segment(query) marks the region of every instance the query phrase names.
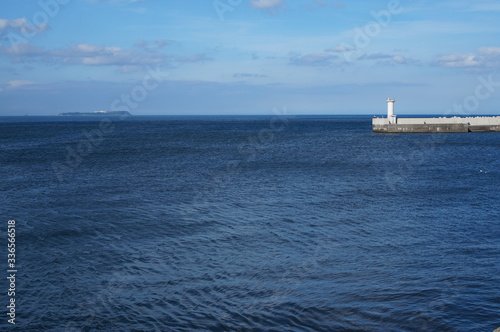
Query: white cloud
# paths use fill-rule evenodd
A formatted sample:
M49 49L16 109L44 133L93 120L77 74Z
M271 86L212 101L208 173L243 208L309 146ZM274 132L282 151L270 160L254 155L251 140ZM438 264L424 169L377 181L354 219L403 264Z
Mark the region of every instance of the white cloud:
M358 60L372 60L391 59L394 57L393 55L381 53L379 52L380 53L366 54L366 53L359 57Z
M124 65L118 69L118 71L124 74L132 73L144 70L145 69L141 66L133 65Z
M26 42L21 43L15 44L7 48L2 45L0 45L0 54L6 54L11 56L17 58L25 56L35 56L42 55L44 51L44 48L33 45Z
M5 54L11 56L14 62L40 61L50 63L56 63L72 65L90 65L94 66L103 65L117 65L121 66L132 65L144 65L157 64L162 62L166 59L166 55L158 52L150 51L139 51L132 49L123 49L119 47L109 47L85 44L77 44L64 49L54 50L49 50L27 43L20 43L7 48L0 45L0 54Z
M500 47L482 47L478 49L479 54L489 56L500 56Z
M400 55L398 55L388 54L379 52L377 53L368 54L366 53L364 54L357 59L360 60L377 60L378 65L379 64L389 65L398 64L417 64L420 62L419 61L411 58Z
M264 10L270 13L275 13L279 10L285 8L285 0L255 0L249 2L251 6L255 9L260 10Z
M82 43L61 49L49 50L27 43L21 43L7 47L0 44L0 55L4 54L11 57L13 62L18 63L38 62L47 64L68 65L99 66L118 66L121 73L130 73L142 70L149 65L181 63L195 63L209 61L213 59L205 53L179 56L160 52L160 49L165 47L169 42L163 39L159 39L151 44L142 40L137 41L132 48L124 48L112 46L93 45Z
M10 30L25 34L40 33L48 29L49 27L47 24L33 25L25 18L20 18L16 19L0 19L0 35L6 31Z
M332 64L332 60L337 58L337 56L330 54L318 53L314 54L314 53L302 55L298 53L293 53L293 52L289 54L290 60L290 64L298 66L327 66Z
M476 53L455 53L441 56L437 58L433 61L434 64L439 66L453 68L472 68L487 69L496 68L500 67L500 47L480 47Z
M407 62L407 59L403 56L397 55L392 58L394 62L399 63L401 63L402 64Z
M421 62L415 59L399 55L396 55L392 57L392 61L395 63L400 64L418 64Z
M133 46L140 49L149 50L156 50L161 49L168 45L171 42L163 39L156 39L153 44L141 39L136 42L135 42Z
M22 87L22 86L34 84L32 83L34 82L22 80L13 80L15 81L10 81L6 83L12 88Z
M109 47L84 44L78 44L68 48L50 52L49 55L58 60L63 64L88 65L96 66L101 65L118 65L122 66L129 65L144 65L161 63L164 59L164 55L154 52L140 52L130 49L124 49L117 47Z
M272 8L284 4L284 0L256 0L254 1L250 1L250 5L255 8L258 9L263 9Z
M442 56L434 60L434 63L440 66L445 67L457 68L464 67L472 67L479 66L480 63L474 54L452 54L448 55Z
M352 46L334 46L336 47L331 47L324 50L327 52L337 52L339 53L352 51L356 49L356 47Z
M269 76L260 74L242 73L236 73L232 76L235 78L266 78Z
M0 19L0 30L6 30L8 29L19 30L24 26L28 24L26 19L24 18L20 18L18 19L11 19L13 20L5 19Z

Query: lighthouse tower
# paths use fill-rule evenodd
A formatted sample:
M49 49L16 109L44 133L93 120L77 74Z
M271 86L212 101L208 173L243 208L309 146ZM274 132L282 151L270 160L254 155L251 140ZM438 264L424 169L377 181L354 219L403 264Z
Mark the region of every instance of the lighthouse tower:
M393 97L392 99L388 98L387 100L388 106L388 118L389 124L396 124L397 120L396 119L396 115L394 115L394 106L395 100Z

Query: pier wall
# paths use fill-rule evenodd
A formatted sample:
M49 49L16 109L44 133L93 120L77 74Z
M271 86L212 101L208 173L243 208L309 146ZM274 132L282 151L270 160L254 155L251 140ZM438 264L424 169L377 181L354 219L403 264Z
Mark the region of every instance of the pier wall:
M384 133L450 133L473 132L500 132L500 117L452 117L448 118L444 117L432 118L397 118L396 124L389 124L388 118L373 118L372 123L372 128L373 132Z

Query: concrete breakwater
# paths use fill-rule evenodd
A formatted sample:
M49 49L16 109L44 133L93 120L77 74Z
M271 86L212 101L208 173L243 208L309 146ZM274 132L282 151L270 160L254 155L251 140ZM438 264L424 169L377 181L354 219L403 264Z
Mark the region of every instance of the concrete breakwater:
M398 118L394 113L394 107L395 99L387 98L388 105L387 118L382 118L374 117L372 121L372 132L383 133L451 133L474 132L500 132L500 116L488 117L484 116L472 117L456 117L416 118Z
M449 133L472 132L500 132L500 116L490 117L448 117L429 118L398 118L391 123L390 118L372 118L372 128L373 132L382 133Z

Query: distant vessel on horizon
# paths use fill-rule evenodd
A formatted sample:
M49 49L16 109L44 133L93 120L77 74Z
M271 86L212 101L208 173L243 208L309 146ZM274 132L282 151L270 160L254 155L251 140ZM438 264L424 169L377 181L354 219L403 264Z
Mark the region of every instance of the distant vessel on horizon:
M133 115L127 111L110 111L100 110L102 111L86 112L69 112L59 113L58 116L122 116Z

